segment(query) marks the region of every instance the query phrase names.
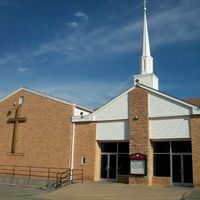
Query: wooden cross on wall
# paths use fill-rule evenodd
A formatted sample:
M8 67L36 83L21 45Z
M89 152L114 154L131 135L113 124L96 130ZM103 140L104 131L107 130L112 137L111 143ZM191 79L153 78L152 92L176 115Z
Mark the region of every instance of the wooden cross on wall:
M26 121L26 117L20 117L20 111L21 105L19 105L15 111L15 117L13 118L8 119L7 123L13 123L14 125L13 131L12 142L11 149L11 153L14 154L16 150L17 134L17 128L19 123L22 123Z

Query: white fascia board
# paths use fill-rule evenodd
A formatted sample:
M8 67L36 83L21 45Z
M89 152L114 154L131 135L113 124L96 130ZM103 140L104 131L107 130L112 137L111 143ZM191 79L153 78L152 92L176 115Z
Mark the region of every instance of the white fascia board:
M20 87L20 88L16 90L8 95L4 97L0 100L0 103L7 99L8 98L22 90L24 87Z
M174 101L178 103L191 108L196 110L200 110L199 109L198 107L184 101L173 96L166 94L162 92L149 87L141 84L137 84L137 86L147 90L151 92L166 98Z
M93 117L90 113L90 115L81 117L82 116L74 116L72 117L72 121L73 123L80 122L90 122L94 121Z
M197 109L193 109L192 111L195 116L197 113L197 115L200 114L200 108L198 107Z
M74 104L75 107L79 109L81 109L88 112L92 113L94 110L92 109L87 108L76 104Z

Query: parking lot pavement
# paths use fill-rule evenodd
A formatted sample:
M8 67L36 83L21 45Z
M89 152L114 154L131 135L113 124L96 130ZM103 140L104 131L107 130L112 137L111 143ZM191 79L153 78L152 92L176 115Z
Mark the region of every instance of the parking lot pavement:
M188 192L182 196L181 200L200 200L200 189L195 189L193 190Z
M48 191L37 188L29 187L14 185L2 185L1 183L0 188L0 200L46 200L48 199L36 197L36 195L47 193Z
M181 199L188 200L199 200L198 195L200 194L195 190L191 188L177 187L171 187L141 186L113 183L86 183L82 184L77 184L69 185L60 189L51 191L33 187L28 187L16 185L15 186L5 185L0 185L0 200L183 200Z
M69 185L65 187L53 191L49 193L47 193L36 195L36 197L54 200L180 200L183 195L193 190L191 188L177 187L166 187L144 186L139 186L123 184L111 183L85 183L83 184L77 184Z

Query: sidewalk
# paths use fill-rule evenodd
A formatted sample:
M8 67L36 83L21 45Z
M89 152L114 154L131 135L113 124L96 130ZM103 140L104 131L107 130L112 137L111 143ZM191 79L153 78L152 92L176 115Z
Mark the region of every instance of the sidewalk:
M34 197L43 199L42 198L54 200L56 199L63 200L120 200L181 200L182 196L189 193L193 190L192 188L178 187L173 187L169 186L165 187L155 186L141 186L113 183L86 183L82 184L75 184L64 187L54 191L52 191L46 194L39 194Z
M189 192L184 195L183 196L181 199L182 200L200 200L200 189L198 190L194 190L196 189L193 190Z

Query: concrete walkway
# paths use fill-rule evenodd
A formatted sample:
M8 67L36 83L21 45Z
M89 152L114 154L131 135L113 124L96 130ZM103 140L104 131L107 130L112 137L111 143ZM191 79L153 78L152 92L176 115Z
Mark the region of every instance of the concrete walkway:
M200 189L196 190L189 191L189 192L184 194L181 199L182 200L200 200Z
M39 199L64 200L180 200L182 196L192 191L192 188L176 187L170 187L140 186L112 183L86 183L82 184L75 184L64 187L54 191L52 191L46 194L41 194L34 196Z

